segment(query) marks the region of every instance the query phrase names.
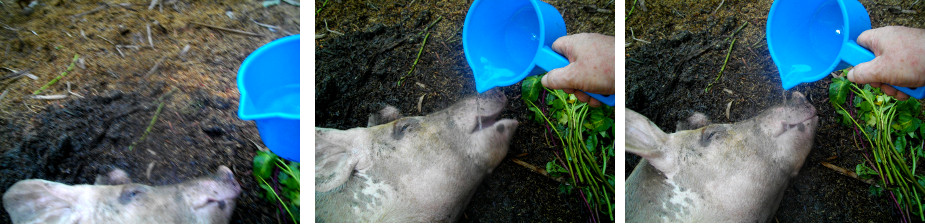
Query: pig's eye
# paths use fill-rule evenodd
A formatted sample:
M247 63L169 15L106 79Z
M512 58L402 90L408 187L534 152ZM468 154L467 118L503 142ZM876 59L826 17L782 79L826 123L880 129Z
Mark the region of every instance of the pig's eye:
M707 147L714 139L723 137L724 136L726 129L725 127L721 126L713 125L715 126L709 126L702 129L701 130L701 138L699 142L702 147Z
M124 188L118 199L121 204L127 204L139 197L145 193L145 189L138 187L132 187L130 188Z
M415 128L419 125L419 120L410 118L406 118L396 121L393 125L392 138L396 140L400 140L404 135L406 133L413 130Z

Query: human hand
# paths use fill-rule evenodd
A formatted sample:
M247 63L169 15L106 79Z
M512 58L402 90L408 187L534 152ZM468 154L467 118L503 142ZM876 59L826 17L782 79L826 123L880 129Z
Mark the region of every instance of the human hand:
M574 94L580 101L587 102L594 107L599 107L601 102L591 97L584 92L606 95L611 95L615 94L614 79L614 59L615 41L614 37L593 33L582 33L569 35L558 38L553 44L552 49L568 58L570 65L550 71L541 79L543 86L553 89L561 89L567 93Z
M880 87L885 94L893 96L900 100L908 99L908 95L898 91L890 85L881 85L886 84L911 88L925 86L925 30L898 26L889 26L865 31L858 36L858 44L871 50L876 56L874 60L856 65L853 69L848 72L847 76L850 81L860 84L869 84L874 87Z

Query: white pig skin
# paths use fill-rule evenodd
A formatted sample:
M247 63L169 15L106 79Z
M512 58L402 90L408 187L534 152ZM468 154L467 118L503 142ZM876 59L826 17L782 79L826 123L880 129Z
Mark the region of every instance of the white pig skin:
M316 128L315 207L315 222L451 222L458 218L482 179L496 167L506 155L511 137L518 124L514 119L496 119L507 102L501 94L484 94L477 108L474 96L444 110L420 117L406 117L376 126L343 130ZM482 121L482 128L477 124L480 116Z
M794 92L790 100L784 104L767 110L751 119L731 124L714 124L692 130L684 130L669 134L662 131L644 116L628 109L626 111L626 150L643 158L626 181L626 222L766 222L775 214L790 178L797 174L810 150L818 120L815 110L802 94ZM698 117L690 120L703 121L708 119Z
M221 166L212 175L172 185L154 187L130 182L125 172L118 169L110 173L108 177L98 177L96 185L69 185L45 180L33 179L20 181L9 188L3 196L3 205L14 223L190 223L228 223L234 207L234 200L241 191L240 186L234 179L232 172L226 166Z

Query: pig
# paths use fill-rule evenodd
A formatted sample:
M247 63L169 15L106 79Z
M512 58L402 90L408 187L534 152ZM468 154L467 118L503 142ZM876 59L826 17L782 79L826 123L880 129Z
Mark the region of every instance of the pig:
M643 158L625 182L626 222L766 222L775 214L789 180L798 173L811 148L818 119L814 108L800 92L794 92L790 100L785 100L784 104L769 109L750 119L732 124L706 124L707 119L697 114L688 120L689 124L702 123L702 127L688 126L695 129L666 134L644 116L632 110L626 109L626 150Z
M14 223L228 223L241 188L228 167L220 166L214 173L208 176L173 185L155 187L132 183L124 171L115 169L106 176L98 176L94 185L70 185L39 179L22 180L11 186L3 195L3 205Z
M503 94L495 92L476 97L470 97L443 110L424 116L402 118L394 120L384 118L397 118L394 108L387 108L370 121L389 122L369 127L344 130L316 128L315 139L315 222L449 222L457 220L480 183L505 157L513 134L519 123L514 119L497 119L507 101Z

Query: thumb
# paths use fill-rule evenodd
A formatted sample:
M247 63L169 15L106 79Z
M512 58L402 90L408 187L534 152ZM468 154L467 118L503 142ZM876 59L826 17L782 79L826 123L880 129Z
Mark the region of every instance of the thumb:
M850 81L861 84L876 83L891 83L892 80L888 80L884 77L884 73L880 62L880 57L879 57L867 62L858 64L852 69L848 72L847 77Z
M553 89L576 89L573 77L575 76L570 75L569 71L571 64L564 67L551 70L546 75L542 77L541 81L542 85L548 88Z

